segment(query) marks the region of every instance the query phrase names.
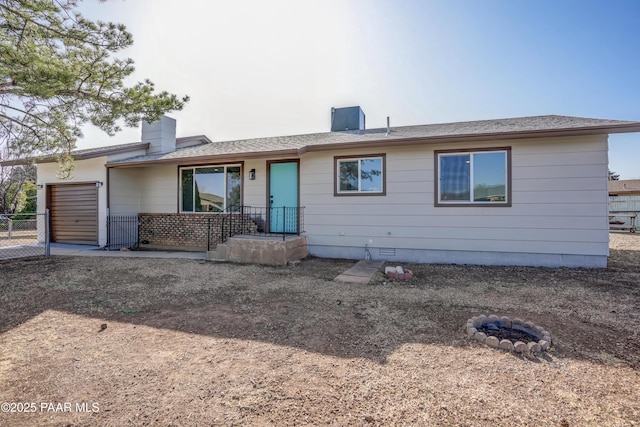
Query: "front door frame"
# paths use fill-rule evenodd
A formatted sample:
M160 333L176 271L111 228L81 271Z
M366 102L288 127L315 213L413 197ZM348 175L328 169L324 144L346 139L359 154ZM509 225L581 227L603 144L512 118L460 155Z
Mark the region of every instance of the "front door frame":
M267 160L266 196L267 216L266 220L268 220L266 224L269 232L271 233L271 220L270 216L271 208L271 203L270 199L271 193L271 165L279 163L297 163L297 206L295 206L298 210L296 229L296 234L299 233L300 225L299 209L300 205L300 158L290 159Z

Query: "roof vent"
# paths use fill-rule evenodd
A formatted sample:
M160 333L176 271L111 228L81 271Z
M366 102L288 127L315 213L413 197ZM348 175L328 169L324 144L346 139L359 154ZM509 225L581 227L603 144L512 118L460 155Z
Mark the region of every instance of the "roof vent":
M334 132L338 131L361 130L365 130L365 114L359 106L352 106L354 107L334 108L331 109L331 131Z

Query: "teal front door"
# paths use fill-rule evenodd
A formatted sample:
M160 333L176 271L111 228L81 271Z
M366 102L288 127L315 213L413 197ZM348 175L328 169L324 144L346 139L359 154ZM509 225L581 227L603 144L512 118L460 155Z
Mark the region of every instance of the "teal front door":
M270 163L269 168L269 231L272 233L298 233L298 162L293 161L291 162L284 162Z

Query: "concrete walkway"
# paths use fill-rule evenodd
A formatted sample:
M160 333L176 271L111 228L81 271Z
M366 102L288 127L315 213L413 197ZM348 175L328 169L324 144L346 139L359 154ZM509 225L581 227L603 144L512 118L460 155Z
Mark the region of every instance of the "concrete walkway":
M123 257L146 258L201 259L206 260L206 252L167 251L109 251L101 249L96 246L79 245L51 244L50 250L51 256L77 256L100 257Z
M333 280L349 283L354 283L367 284L384 263L384 261L371 261L361 260L354 266L337 277Z

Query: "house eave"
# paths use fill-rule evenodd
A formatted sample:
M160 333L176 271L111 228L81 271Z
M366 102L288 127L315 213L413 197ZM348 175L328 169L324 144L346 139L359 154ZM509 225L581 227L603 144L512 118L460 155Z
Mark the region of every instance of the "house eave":
M239 161L249 159L280 157L290 157L298 155L298 150L294 149L289 149L285 150L263 151L258 152L236 153L214 155L194 156L152 160L147 160L117 163L107 163L106 168L121 168L136 167L158 165L187 165L209 163L214 162L219 163Z
M308 152L336 150L372 148L382 148L392 146L406 146L430 144L445 144L475 142L485 142L490 143L506 140L601 135L606 135L616 133L627 133L640 132L640 121L621 124L558 129L550 129L503 132L495 132L417 137L415 136L400 138L393 136L393 128L390 136L383 136L377 139L343 142L334 142L310 144L298 148L245 152L240 152L217 154L209 154L200 156L174 157L155 159L151 160L127 161L106 164L111 168L136 167L160 164L190 164L208 162L224 162L251 159L289 156L298 157Z
M150 143L140 143L135 146L123 147L117 147L112 149L108 149L88 153L72 154L73 160L84 160L126 153L135 151L148 149ZM5 166L14 166L25 165L35 163L35 164L54 163L58 161L58 157L56 156L48 155L48 156L11 160L0 162L0 165Z
M567 129L512 132L507 133L501 132L492 133L474 134L428 137L418 137L387 139L383 139L372 141L325 144L321 144L304 147L298 150L301 155L307 152L332 150L338 146L341 149L360 148L364 146L373 148L389 146L391 143L395 146L406 145L404 146L430 144L475 142L486 141L491 142L501 140L525 139L540 138L563 137L597 135L607 135L613 133L625 133L640 132L640 123L637 124L612 127L609 126L596 128L592 127L584 128Z

